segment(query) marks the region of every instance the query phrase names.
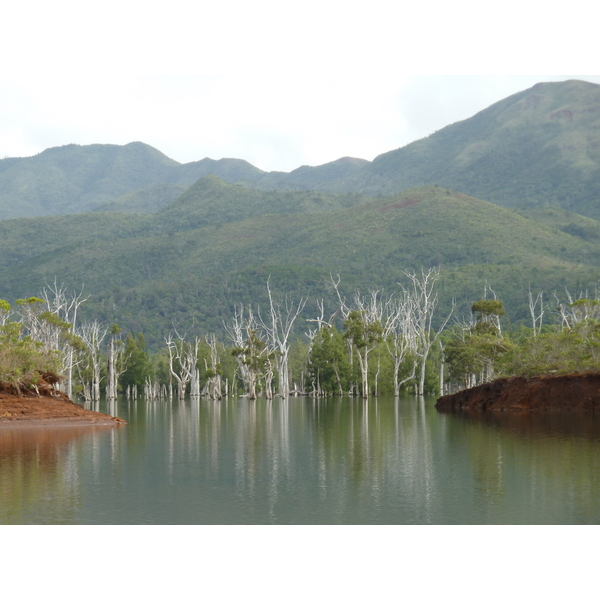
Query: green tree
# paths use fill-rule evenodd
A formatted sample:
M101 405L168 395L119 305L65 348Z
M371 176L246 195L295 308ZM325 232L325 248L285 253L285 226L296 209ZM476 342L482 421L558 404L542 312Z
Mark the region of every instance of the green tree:
M28 336L23 336L24 324L9 320L11 305L7 302L0 299L0 386L7 386L18 393L22 390L36 385L41 375L47 372L57 373L61 363L59 354L55 351Z
M347 346L342 335L335 326L324 326L319 329L312 342L308 359L308 366L309 380L315 390L328 394L336 393L341 396L349 387L351 369L348 355Z
M268 349L266 344L263 340L259 338L257 329L246 329L247 336L242 345L236 347L231 350L232 355L236 358L240 366L247 389L248 398L253 400L256 399L260 380L265 374L265 370L268 365L269 359Z
M343 336L356 351L359 363L361 375L361 396L366 399L369 395L368 372L369 367L368 358L369 354L383 338L383 328L379 319L373 320L368 318L366 311L362 310L353 310L349 314L344 323L344 332Z
M143 386L147 379L152 379L154 375L154 368L150 356L146 350L146 344L144 334L140 332L134 336L129 334L125 340L124 354L127 366L126 370L122 373L119 381L122 389L132 386Z
M476 316L477 323L475 328L478 333L488 333L497 335L501 334L500 317L505 314L502 301L495 299L483 299L476 302L472 305L471 310Z

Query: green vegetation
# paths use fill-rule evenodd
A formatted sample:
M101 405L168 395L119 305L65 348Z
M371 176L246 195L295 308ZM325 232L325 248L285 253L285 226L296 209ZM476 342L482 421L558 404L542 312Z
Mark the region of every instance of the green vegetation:
M570 323L571 339L565 332L565 322L522 330L530 321L530 289L562 297L567 288L584 300L600 279L600 221L599 197L600 142L597 138L600 86L574 81L536 86L497 103L477 115L371 162L347 157L318 167L303 166L290 173L264 173L241 159L205 160L182 165L144 144L73 146L49 149L30 159L0 159L0 286L0 296L12 303L53 280L89 295L78 315L90 328L84 333L58 309L38 305L28 318L47 321L60 335L61 369L65 370L65 348L69 347L74 389L98 397L100 382L118 376L122 389L154 382L167 387L178 375L164 345L174 328L196 340L195 385L215 384L217 376L236 384L236 359L226 347L224 327L239 306L268 305L267 280L284 295L309 299L296 324L295 367L315 389L331 392L360 384L361 391L412 380L420 351L419 384L433 391L445 346L454 384L505 372L536 372L528 361L537 355L548 357L552 342L568 354L536 361L540 369L557 370L556 364L593 367L595 335L590 324ZM474 322L445 333L441 348L422 337L420 348L402 348L403 363L384 334L380 340L358 307L315 335L306 371L307 345L301 341L320 310L334 315L341 296L378 290L387 297L400 295L406 272L440 268L434 330L455 304L455 314L471 313ZM256 390L277 386L281 354L263 349L253 358L259 359ZM31 337L24 314L20 314L21 331L7 321L3 335L26 345L40 341ZM503 300L502 306L489 299L471 303L490 285ZM112 323L118 323L125 330L103 339ZM479 196L487 201L439 187L437 183ZM332 289L332 273L340 275L340 290ZM208 344L205 335L216 334L220 347ZM587 340L583 346L567 343L578 338Z
M502 303L495 300L482 300L473 305L474 312L479 312L475 325L457 325L446 336L445 354L450 385L468 387L500 377L511 376L532 376L544 374L559 374L600 370L600 304L597 299L580 298L570 304L554 304L555 322L542 326L543 305L538 305L540 320L533 328L521 327L502 334L499 317L503 314Z
M262 191L237 185L228 184L212 174L201 178L177 199L160 211L159 217L164 227L174 231L182 231L220 225L266 215L316 213L330 212L353 206L373 199L357 194L331 195L310 191Z
M567 81L558 83L541 83L498 102L468 119L448 126L426 138L381 155L354 175L318 188L327 191L358 191L373 195L389 194L425 183L438 184L510 208L557 207L595 218L600 218L600 159L599 120L600 86L582 81Z
M185 192L187 187L182 185L167 183L159 183L137 190L94 208L92 212L114 212L140 214L154 214L168 205L175 200Z
M27 389L39 383L41 374L49 372L57 372L60 364L59 356L49 348L27 336L22 336L23 323L10 321L11 305L7 302L0 299L0 388L6 389L20 393L22 389ZM39 299L30 297L29 301L21 301L24 304L30 305ZM52 322L50 315L42 315L42 320L48 323Z
M327 282L331 273L340 273L345 293L358 289L383 289L389 294L396 290L403 270L441 266L440 306L448 308L455 297L459 309L466 312L487 281L501 294L512 320L518 323L528 320L527 290L590 289L600 278L600 245L559 230L556 226L541 224L491 204L429 185L389 197L323 213L304 212L245 217L257 193L207 178L197 187L222 188L224 206L238 207L228 223L227 209L211 218L209 196L192 195L154 215L130 215L106 213L0 221L0 296L12 301L42 287L46 281L56 278L72 289L84 288L92 297L82 307L83 318L119 324L129 332L144 332L149 348L156 350L174 323L186 328L193 325L198 334L222 331L222 322L233 314L233 305L265 302L265 282L271 274L276 289L300 297L309 295L306 318L317 300L323 299L329 308L335 299ZM291 200L313 197L305 192L286 193ZM215 223L194 228L194 221L212 218Z
M11 390L35 389L45 372L58 374L58 388L88 400L99 400L102 383L111 398L119 392L132 396L184 398L187 393L219 399L226 393L244 392L251 400L261 395L272 400L278 387L282 396L278 356L289 354L287 390L317 395L358 395L362 397L411 391L431 394L471 387L501 377L600 371L600 299L568 296L568 302L534 300L529 293L532 327L508 327L502 300L483 298L471 304L473 318L438 331L419 325L426 312L432 322L437 298L432 294L440 272L435 269L407 275L411 281L417 280L429 291L426 297L407 288L400 299L387 298L373 292L368 299L357 294L351 306L338 294L339 307L328 321L322 317L309 320L319 325L309 334L310 343L287 337L284 346L278 346L269 322L238 309L232 328L225 325L231 343L218 343L214 334L201 339L190 334L170 334L157 352L148 352L143 334L129 335L121 342L122 330L116 325L104 330L96 323L84 323L75 328L61 317L67 297L62 287L53 300L44 289L44 300L34 297L18 301L15 313L6 301L0 301L0 383ZM286 315L275 308L273 324L285 322ZM256 315L270 313L257 305ZM543 317L551 314L551 323L543 323ZM71 298L85 302L79 295ZM292 304L286 299L286 311ZM397 361L399 347L404 347Z

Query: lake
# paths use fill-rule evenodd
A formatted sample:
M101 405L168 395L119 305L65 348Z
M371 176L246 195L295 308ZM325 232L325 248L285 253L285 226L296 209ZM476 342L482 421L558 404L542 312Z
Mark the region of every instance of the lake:
M434 409L435 398L340 398L320 399L291 397L287 401L237 398L219 401L199 400L147 402L143 400L102 403L95 408L126 419L130 424L120 428L78 427L55 429L0 429L0 523L10 524L600 524L600 420L592 414L542 413L504 413L440 414Z

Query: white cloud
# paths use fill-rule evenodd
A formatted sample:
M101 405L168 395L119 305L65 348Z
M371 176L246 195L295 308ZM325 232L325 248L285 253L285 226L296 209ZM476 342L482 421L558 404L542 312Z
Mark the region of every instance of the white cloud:
M241 157L263 169L290 170L302 164L320 164L349 154L369 159L473 114L492 103L544 79L573 77L551 75L511 76L497 73L586 71L596 55L592 19L585 19L570 33L571 17L532 9L527 3L512 1L486 9L476 2L434 3L412 7L379 0L368 3L314 0L294 4L263 0L252 3L230 0L210 4L174 0L168 4L125 0L88 3L61 0L51 3L35 0L6 8L0 50L5 58L0 89L0 156L31 154L53 145L145 141L182 163L207 157ZM581 2L571 2L569 14L576 15ZM600 83L600 76L581 77ZM478 71L487 75L454 75Z

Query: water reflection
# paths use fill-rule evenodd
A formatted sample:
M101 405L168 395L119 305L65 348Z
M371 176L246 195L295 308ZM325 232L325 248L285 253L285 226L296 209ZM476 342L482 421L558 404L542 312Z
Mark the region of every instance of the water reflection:
M549 436L553 438L560 437L583 437L589 439L600 440L600 420L593 413L587 412L549 411L538 412L514 411L488 411L471 410L467 411L458 411L450 413L454 419L461 419L466 422L474 422L486 427L501 429L514 434L530 436Z
M446 415L451 427L461 433L477 483L476 501L489 509L495 505L505 515L513 511L519 486L525 487L527 497L520 502L528 501L537 512L528 518L518 514L506 518L511 522L572 523L600 523L600 420L591 413L571 413L559 411L539 413L525 413L498 411L463 411Z
M36 427L0 428L0 523L51 523L60 524L72 522L76 519L81 496L78 442L84 439L94 448L99 440L110 435L111 428L90 425L56 428Z
M102 412L114 411L129 422L128 427L86 432L84 427L61 432L43 430L21 440L19 430L0 431L0 461L2 482L2 522L145 523L392 523L600 523L600 421L592 415L480 413L438 414L433 407L434 400L412 397L403 399L309 398L270 401L235 398L213 401L195 399L178 402L119 401L112 407L100 405Z

